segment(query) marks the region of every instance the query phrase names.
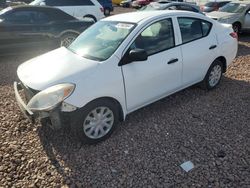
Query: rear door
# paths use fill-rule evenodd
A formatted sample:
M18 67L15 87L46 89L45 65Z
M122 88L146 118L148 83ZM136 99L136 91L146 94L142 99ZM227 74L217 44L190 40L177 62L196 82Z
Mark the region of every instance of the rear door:
M136 48L143 49L148 53L148 59L144 61L134 62L129 63L122 66L123 73L126 91L127 108L129 112L156 100L168 94L173 92L178 89L181 85L182 63L182 59L180 47L175 45L175 37L173 29L172 19L163 19L165 20L156 21L145 28L138 35L127 51L125 57L131 50Z
M189 17L179 17L177 18L179 25L182 41L181 47L183 58L183 84L186 86L191 85L200 81L203 79L208 69L211 64L215 59L217 54L217 41L216 36L212 28L212 23L205 20Z
M87 15L93 15L97 20L95 13L96 15L95 4L90 0L75 0L74 5L75 13L75 17L80 18L82 18Z

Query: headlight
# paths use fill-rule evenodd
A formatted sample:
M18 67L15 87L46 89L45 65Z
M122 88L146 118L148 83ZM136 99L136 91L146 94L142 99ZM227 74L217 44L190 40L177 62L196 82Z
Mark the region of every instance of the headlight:
M29 101L28 105L27 105L30 110L35 111L48 111L52 109L60 103L65 99L71 95L75 88L75 86L74 84L66 83L64 84L59 84L48 88L42 91L37 94Z

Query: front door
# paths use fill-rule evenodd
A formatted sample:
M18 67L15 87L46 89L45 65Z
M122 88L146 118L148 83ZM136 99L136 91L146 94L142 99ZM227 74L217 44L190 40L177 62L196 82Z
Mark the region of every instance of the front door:
M145 61L133 62L122 66L124 78L126 92L127 106L128 111L130 112L138 108L156 100L178 89L181 85L182 63L182 59L180 47L175 47L174 33L171 19L163 19L165 20L158 21L145 28L137 37L130 47L125 55L126 56L131 49L139 48L140 49L145 49L148 55L148 59Z

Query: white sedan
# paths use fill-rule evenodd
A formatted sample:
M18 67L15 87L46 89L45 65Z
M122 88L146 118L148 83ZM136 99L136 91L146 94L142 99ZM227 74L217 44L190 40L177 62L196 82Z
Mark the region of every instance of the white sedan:
M93 143L103 140L110 136L120 120L125 120L126 115L142 107L199 82L207 90L214 89L219 83L223 74L236 55L238 46L237 36L230 25L220 23L200 14L182 11L146 11L121 14L106 18L98 22L84 32L67 48L63 47L39 56L24 63L19 66L17 72L20 81L14 83L15 94L18 103L24 114L32 120L37 117L42 120L43 124L50 125L54 130L65 125L70 125L71 129L84 142ZM22 89L27 99L21 98Z

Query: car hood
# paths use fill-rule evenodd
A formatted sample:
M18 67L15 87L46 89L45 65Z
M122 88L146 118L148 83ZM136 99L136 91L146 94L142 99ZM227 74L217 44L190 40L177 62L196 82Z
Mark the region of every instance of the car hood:
M234 16L239 14L237 13L232 13L224 12L216 11L212 11L214 12L206 13L206 17L207 15L208 17L216 19L223 18L233 17Z
M75 83L80 80L82 80L93 72L98 64L98 62L84 58L72 52L64 47L62 47L32 59L20 65L17 70L17 74L21 82L27 86L35 90L39 90L40 91L54 85L61 83Z

